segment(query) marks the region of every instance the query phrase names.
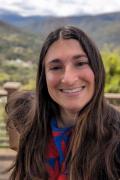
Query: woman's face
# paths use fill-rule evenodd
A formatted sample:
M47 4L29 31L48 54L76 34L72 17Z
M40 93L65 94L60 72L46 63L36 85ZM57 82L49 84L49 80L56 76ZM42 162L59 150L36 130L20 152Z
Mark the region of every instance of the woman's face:
M46 55L45 60L45 69L46 81L49 94L53 100L54 101L58 104L61 110L65 110L73 112L77 112L83 108L91 99L94 93L95 79L94 74L92 70L89 65L89 61L87 56L80 45L78 41L73 39L66 40L62 39L59 39L50 46Z

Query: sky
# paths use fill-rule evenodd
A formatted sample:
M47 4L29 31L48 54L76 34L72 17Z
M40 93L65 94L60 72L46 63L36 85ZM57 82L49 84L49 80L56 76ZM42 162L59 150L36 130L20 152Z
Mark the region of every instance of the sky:
M24 16L35 15L42 15L61 16L79 15L81 14L97 14L120 11L120 0L0 0L0 9L8 10L16 12Z

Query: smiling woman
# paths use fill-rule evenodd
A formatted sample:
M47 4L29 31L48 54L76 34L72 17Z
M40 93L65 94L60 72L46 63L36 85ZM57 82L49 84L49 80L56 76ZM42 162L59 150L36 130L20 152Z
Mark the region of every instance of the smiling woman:
M52 44L47 53L45 59L45 68L46 80L48 91L51 97L56 103L60 105L61 116L63 116L64 114L64 118L61 117L61 122L62 120L64 124L66 124L70 125L69 122L71 119L71 126L75 124L73 116L80 110L89 102L93 95L94 91L94 74L90 66L89 65L89 61L86 54L85 53L77 40L71 39L67 40L61 39Z
M116 180L120 178L120 113L118 112L105 101L104 95L105 73L104 68L99 50L97 48L90 38L81 30L75 27L66 26L56 30L49 34L43 45L40 55L37 74L35 99L36 99L35 105L32 107L33 111L32 117L28 113L28 120L33 122L31 125L21 137L19 149L11 176L10 180L33 180L37 179L48 180L98 180Z

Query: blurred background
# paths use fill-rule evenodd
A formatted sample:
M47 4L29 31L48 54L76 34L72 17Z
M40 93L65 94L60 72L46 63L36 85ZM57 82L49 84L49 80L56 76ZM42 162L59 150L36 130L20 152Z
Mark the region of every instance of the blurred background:
M105 92L111 94L106 94L106 97L113 103L118 106L120 105L120 36L120 0L106 0L102 1L96 0L38 0L26 0L28 1L20 0L0 0L0 154L0 161L2 161L0 169L4 169L11 161L14 157L14 153L7 149L9 144L8 139L8 135L6 134L5 123L5 118L4 107L9 93L17 89L34 90L35 86L35 80L36 76L37 64L39 59L39 55L42 43L49 32L60 26L67 25L73 25L81 28L90 35L100 50L102 55L105 66L106 72L106 81ZM5 175L1 175L0 180L6 180L8 177Z
M40 0L36 1L30 0L25 1L23 0L0 0L0 86L2 87L5 82L12 81L17 81L22 83L24 89L32 89L34 88L36 73L36 67L39 57L40 49L45 37L51 31L57 27L65 25L74 25L81 28L91 36L99 48L103 57L107 75L106 82L105 92L113 92L117 93L120 92L120 0L109 0L109 2L106 0L102 1L96 0L54 0L46 1L48 0Z

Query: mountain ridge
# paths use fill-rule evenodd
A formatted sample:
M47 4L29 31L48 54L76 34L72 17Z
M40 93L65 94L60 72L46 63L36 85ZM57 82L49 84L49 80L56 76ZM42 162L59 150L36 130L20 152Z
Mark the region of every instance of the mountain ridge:
M103 47L106 44L111 44L113 47L120 46L120 12L111 13L107 13L98 15L88 15L74 16L62 17L42 16L34 16L24 17L17 14L5 11L4 13L0 12L0 20L5 23L9 24L11 27L16 28L21 31L32 34L34 34L37 36L42 36L44 39L48 34L48 33L57 28L61 26L68 25L72 25L78 27L82 29L92 37L97 43L99 47Z

